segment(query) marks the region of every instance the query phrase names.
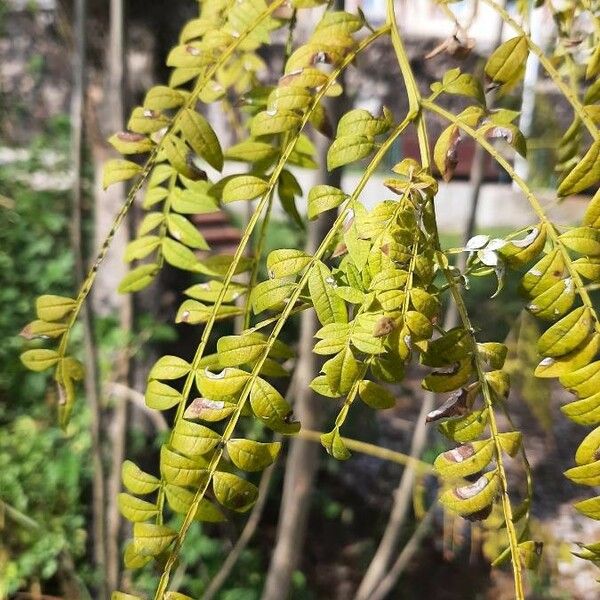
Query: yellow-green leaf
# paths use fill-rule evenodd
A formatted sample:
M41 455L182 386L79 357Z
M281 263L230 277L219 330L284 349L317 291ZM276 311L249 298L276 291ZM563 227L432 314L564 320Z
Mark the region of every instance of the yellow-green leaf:
M149 374L149 379L156 379L169 380L178 379L186 375L191 369L191 364L177 356L167 355L160 358L154 365Z
M141 499L126 493L120 493L118 496L118 504L121 514L128 520L132 522L143 522L155 517L158 513L158 507L154 504Z
M157 380L150 380L146 388L145 399L146 405L150 408L157 410L166 410L178 404L182 401L182 396L179 391Z
M233 474L225 472L218 471L214 474L212 483L215 496L220 503L227 508L239 512L245 512L251 508L258 498L258 489L251 483Z
M146 264L135 268L125 275L119 285L118 289L119 293L133 293L141 290L148 286L154 279L159 271L159 266L153 263L151 264Z
M281 448L281 442L261 443L246 439L232 439L227 444L227 450L230 458L234 465L240 469L246 471L260 471L272 464L278 455Z
M174 512L185 515L190 509L195 497L194 493L182 487L171 485L166 485L165 490L168 503L170 507ZM225 517L219 508L206 498L202 498L194 515L194 520L204 522L221 522L225 520Z
M156 556L160 554L168 548L174 540L176 536L176 532L166 526L147 523L135 523L133 530L135 551L141 555L150 556Z
M368 156L372 151L374 147L374 143L371 138L361 135L345 135L334 140L329 149L327 155L327 167L330 171L336 168L362 159Z
M574 467L564 472L565 476L572 481L580 485L595 486L600 485L600 460L595 460L597 461Z
M36 299L36 313L39 319L52 322L54 321L58 321L67 316L74 309L76 302L71 298L54 295L42 295Z
M480 515L484 516L491 506L500 489L499 479L495 471L483 474L476 482L452 489L447 490L441 494L440 501L446 508L464 517L475 519Z
M23 352L20 356L21 361L24 365L24 366L30 370L40 372L45 370L57 364L61 357L56 351L49 349L34 349Z
M111 185L118 182L126 181L141 173L142 169L139 165L130 161L121 159L114 159L106 162L103 175L103 189L107 189Z
M336 187L326 185L317 185L310 190L308 197L308 217L312 220L316 218L320 213L337 207L345 201L349 196Z
M222 198L224 203L228 203L236 201L242 201L251 200L263 195L268 189L268 184L262 179L258 177L249 175L237 176L229 180L224 186Z
M549 328L541 337L538 341L538 351L542 356L557 357L562 356L572 351L576 348L587 338L591 331L593 326L593 321L591 313L589 309L585 307L579 307L564 317Z
M525 65L528 54L528 49L527 38L524 36L519 36L508 40L502 44L492 53L487 62L485 68L485 72L488 78L495 83L512 85L519 80L524 72Z
M567 175L560 184L558 190L558 195L562 197L580 192L596 184L600 179L600 140L596 140L591 146L584 156Z
M122 466L121 475L124 486L131 492L135 494L142 495L148 494L158 489L160 482L157 478L141 470L136 464L131 461L125 461Z
M215 448L221 439L220 435L211 429L203 425L197 423L193 423L184 419L179 419L176 424L171 437L171 444L174 450L188 457L192 458L206 454Z
M560 236L560 240L570 249L589 256L600 256L600 229L589 227L578 227L568 231ZM600 164L600 160L597 162Z
M219 171L223 169L223 155L219 141L214 131L209 123L202 115L191 109L184 109L181 113L178 120L183 136L186 141L198 155L214 168Z
M261 420L267 427L277 432L285 434L290 434L297 433L300 428L300 423L295 421L292 409L277 390L270 384L262 379L258 378L253 385L250 394L250 401L252 409L257 418Z

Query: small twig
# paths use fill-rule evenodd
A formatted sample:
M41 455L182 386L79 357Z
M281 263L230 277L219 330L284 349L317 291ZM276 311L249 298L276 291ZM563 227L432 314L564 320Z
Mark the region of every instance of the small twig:
M140 392L121 383L113 382L107 388L108 393L122 398L131 402L134 406L142 411L154 425L155 429L159 432L167 431L169 427L167 422L164 416L161 412L150 409L145 403L144 395Z
M370 600L384 600L393 589L401 575L418 550L422 541L429 531L435 512L436 503L434 503L417 527L409 540L388 572L371 594Z

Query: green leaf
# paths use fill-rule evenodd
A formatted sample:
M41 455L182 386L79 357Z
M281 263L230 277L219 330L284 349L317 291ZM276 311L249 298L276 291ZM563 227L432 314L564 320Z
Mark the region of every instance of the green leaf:
M237 512L246 512L251 508L258 498L258 489L251 483L233 474L218 471L214 474L212 483L215 496L222 505Z
M255 286L252 290L250 296L250 303L255 314L258 314L264 311L275 307L286 302L295 288L295 284L288 279L284 278L278 278L264 281Z
M157 410L166 410L178 404L182 401L182 396L179 391L157 380L150 380L147 386L145 396L145 402L148 407Z
M335 427L331 432L323 434L320 437L321 444L327 451L327 452L337 460L346 460L351 457L351 453L347 448L339 432L339 428Z
M110 137L107 141L121 154L127 155L130 154L141 154L149 152L152 150L154 146L151 140L145 136L141 134L129 132L119 132Z
M178 121L184 138L196 153L215 169L221 171L223 167L223 155L219 141L214 131L209 123L202 115L191 109L185 109L179 114Z
M479 472L486 468L492 459L494 454L494 445L493 440L489 439L465 444L438 455L434 462L434 468L442 477L451 479L456 478L463 478Z
M160 358L153 366L149 374L149 379L156 379L169 380L178 379L188 374L191 369L191 364L177 356L167 355Z
M159 266L153 263L151 264L146 264L135 268L125 275L119 285L118 289L119 293L133 293L141 290L148 286L155 278L159 270Z
M187 457L194 458L206 454L215 448L221 439L219 435L211 429L203 425L197 423L193 423L184 419L179 419L176 424L171 437L171 444L173 449Z
M120 493L118 496L118 504L121 514L128 520L132 522L143 522L155 517L158 513L158 508L155 504L148 502L126 493Z
M322 370L326 377L331 389L335 392L339 392L343 394L348 393L359 375L359 367L358 363L349 347L345 347L342 351L324 364Z
M63 323L49 322L37 319L26 325L20 333L20 336L26 339L32 339L40 337L43 338L55 338L61 336L67 329L67 325Z
M439 428L445 436L454 441L461 443L472 441L480 437L484 430L487 422L487 410L481 411L474 411L462 417L451 419L439 425Z
M252 440L242 439L232 439L227 444L227 450L230 458L234 465L240 469L246 471L261 471L274 462L280 452L281 446L281 442L261 443Z
M252 136L255 137L280 133L284 133L300 126L301 119L296 112L281 110L275 111L271 110L258 113L252 120L250 127Z
M147 523L135 523L133 530L135 551L139 554L146 556L157 556L166 550L176 538L176 532L166 526Z
M61 320L72 312L77 302L71 298L54 295L42 295L37 298L36 303L36 313L39 319L52 322Z
M596 140L591 146L584 156L567 175L560 184L558 188L558 195L561 197L578 193L596 184L600 179L600 140Z
M555 357L562 356L572 351L580 345L588 336L591 332L593 327L593 319L590 310L585 307L581 307L574 310L549 328L541 337L538 342L538 352L543 356Z
M183 214L204 214L217 212L219 210L216 199L208 194L210 186L203 182L198 181L197 184L204 184L192 190L190 189L182 190L178 188L174 189L171 194L171 207L173 211Z
M259 334L247 333L247 334L228 336L224 336L219 339L217 343L217 350L220 364L224 367L231 367L253 362L258 359L266 346L266 340Z
M600 427L597 427L586 436L579 446L576 453L575 458L577 465L583 465L591 463L598 459L597 453L600 448Z
M311 257L301 250L291 249L279 249L271 252L267 259L267 269L271 278L277 278L295 275L301 272L311 261Z
M577 502L573 504L574 508L584 515L592 519L600 520L600 496L596 496L596 497Z
M128 262L144 258L157 249L161 242L160 237L153 235L149 235L141 237L130 242L127 246L124 255L124 259Z
M136 464L131 461L125 461L122 466L121 471L121 476L124 486L131 492L139 495L143 495L151 493L159 488L160 484L160 480L153 476L141 470Z
M138 227L137 231L137 235L141 237L149 233L154 230L162 224L164 220L164 215L160 212L151 212L146 214L141 222Z
M185 457L171 450L167 447L163 445L161 449L161 472L166 482L176 486L195 487L199 486L206 481L207 475L207 464L205 460L200 457L194 458Z
M477 514L484 513L491 506L500 489L499 479L495 471L483 474L476 482L452 489L448 489L441 494L440 501L446 508L465 517L477 518Z
M564 474L570 480L580 485L595 486L600 485L600 460L596 460L596 461L582 465L577 466L567 470Z
M310 190L308 197L308 216L311 221L323 212L337 207L343 203L349 196L336 187L326 185L317 185Z
M179 307L176 317L176 323L182 323L195 324L208 322L211 318L215 307L206 305L195 300L186 300ZM243 314L243 308L236 306L221 305L216 311L215 316L216 321L222 320Z
M361 109L353 109L344 114L339 121L337 128L337 137L348 136L364 136L368 138L382 134L389 130L393 121L391 114L385 109L384 115L378 118L373 116L367 110Z
M574 285L571 278L567 278L559 281L544 292L534 298L527 308L534 315L545 320L554 321L568 312L574 302L575 296Z
M261 178L249 175L243 175L232 178L224 185L222 198L224 203L228 203L236 201L245 201L254 199L265 194L269 188L267 183Z
M61 357L56 351L48 349L34 349L23 352L20 356L21 361L24 365L24 366L30 370L40 372L50 368L58 363Z
M310 295L316 312L320 322L324 325L335 322L342 323L347 322L348 318L346 306L343 300L335 293L334 288L335 283L330 270L324 263L318 261L310 272L308 280L308 286Z
M147 93L143 103L145 108L158 111L176 108L182 105L185 101L185 97L182 93L167 86L153 86Z
M129 180L142 172L142 168L137 164L127 160L117 159L106 161L104 168L103 179L103 189L107 189L111 185L115 183Z
M388 409L395 406L395 398L387 389L380 385L371 381L365 380L360 382L359 389L359 395L362 401L369 406L377 410Z
M217 374L207 369L202 370L197 373L196 381L198 388L203 395L208 398L218 400L233 396L242 390L250 377L250 374L240 369L231 367L227 367Z
M261 161L275 157L278 151L271 145L265 142L261 142L252 140L246 140L229 148L225 153L225 158L232 160L243 161L252 163Z
M171 213L167 217L167 221L168 231L175 240L180 241L187 246L196 249L208 250L209 247L206 241L195 225L194 225L186 218L181 215Z
M261 420L265 425L274 431L285 434L290 434L297 433L300 428L300 423L295 421L292 409L277 390L270 384L262 379L258 378L253 385L250 394L250 401L252 409L257 418Z
M141 597L128 594L118 591L114 591L111 595L111 600L143 600Z
M347 135L336 139L329 148L327 155L327 167L330 171L341 166L360 160L368 156L372 151L374 147L373 140L365 136L359 135Z
M511 85L515 83L520 79L524 72L525 65L528 55L528 45L526 36L518 36L507 41L502 44L492 53L487 62L485 68L485 72L488 78L494 83Z
M195 498L195 494L182 487L171 485L166 485L165 490L168 504L173 511L180 514L187 514L191 507ZM194 520L202 522L221 522L225 520L225 516L217 506L205 498L202 498L194 515Z
M178 592L174 592L168 591L170 592L166 592L164 596L164 600L194 600L189 596L185 595Z
M543 359L536 368L534 372L536 377L547 378L559 377L566 374L581 368L590 363L600 349L600 334L595 333L589 337L582 344L572 351L558 358L548 357Z
M173 266L186 271L199 271L199 261L194 252L182 244L170 238L165 238L162 242L162 249L163 255L166 261Z
M560 240L570 249L589 256L600 256L600 230L592 227L578 227L568 231L560 236Z

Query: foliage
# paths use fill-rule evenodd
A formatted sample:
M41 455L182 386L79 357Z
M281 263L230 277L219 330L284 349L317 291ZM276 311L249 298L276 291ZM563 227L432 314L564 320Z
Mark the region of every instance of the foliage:
M177 322L205 325L192 361L170 355L161 357L150 370L145 401L151 409L176 409L172 429L160 452L160 468L152 475L128 460L123 466L124 491L118 498L123 515L133 523L133 538L125 548L125 565L132 570L156 560L162 572L154 590L154 599L185 597L169 590L174 569L194 521L219 522L230 512L247 512L257 500L258 490L249 473L265 469L280 453L281 442L239 437L241 424L255 419L274 432L292 436L301 428L278 388L295 351L280 338L292 314L313 309L321 325L313 351L326 358L321 373L309 385L322 396L338 400L339 411L331 430L320 438L325 450L341 461L351 456L341 433L352 406L359 401L376 410L392 407L396 399L386 385L402 380L406 365L417 361L425 370L422 387L448 398L427 416L456 446L434 459L440 483L439 499L444 509L473 521L483 521L502 543L493 565L511 561L516 598L525 598L523 569L534 569L542 546L531 537L529 523L533 483L520 432L505 418L511 381L504 367L508 347L498 341L482 341L462 295L473 277L493 277L500 295L508 269L527 269L521 282L529 312L549 324L538 343L537 377L557 379L580 398L562 408L567 417L586 426L600 423L599 371L600 324L586 283L600 280L600 195L596 191L580 227L568 228L551 221L536 196L494 144L500 139L524 156L527 142L515 123L515 111L488 108L485 92L494 89L501 95L519 84L528 53L538 54L546 72L573 108L574 120L563 141L557 196L566 197L596 186L600 178L597 104L600 99L597 50L576 65L583 101L557 69L569 68L572 55L546 56L516 21L492 0L484 0L514 29L514 36L490 53L483 80L457 68L448 70L426 98L420 93L397 26L393 2L389 0L386 25L374 30L361 15L327 10L305 43L287 55L284 73L275 85L264 86L256 76L263 66L258 50L270 42L272 31L295 24L296 11L325 3L318 0L293 0L289 8L283 0L219 0L200 3L200 17L186 24L167 62L173 69L169 85L154 87L132 114L126 131L110 138L115 149L129 158L108 161L103 182L135 181L113 228L114 232L144 184L144 219L124 258L136 264L120 284L121 292L136 292L150 285L165 264L199 275L177 313ZM469 253L463 272L451 262L455 251L441 247L434 207L438 187L434 167L445 180L451 180L462 138L471 137L505 169L537 216L531 226L501 238L477 235L458 251ZM267 257L268 278L258 276L261 242L276 194L292 221L298 219L295 201L304 194L288 166L316 167L313 147L306 133L307 125L333 138L326 158L329 170L368 159L357 187L349 192L321 184L307 192L310 219L339 207L338 218L313 254L289 247L273 250ZM337 78L366 47L383 36L391 40L410 109L401 119L385 108L379 116L358 108L350 110L332 128L323 99L343 92ZM76 298L51 295L40 296L30 334L56 338L55 347L24 352L21 360L33 370L55 369L62 426L66 426L74 405L74 382L83 376L79 362L69 354L69 336L113 233ZM214 255L187 215L215 212L228 203L257 200L234 256ZM361 192L398 137L414 124L419 137L420 161L406 159L394 166L385 184L387 196L369 213L360 203ZM200 107L213 102L245 105L247 138L225 151ZM593 430L581 444L567 478L593 487L600 482L600 429ZM448 122L430 154L426 113L439 116ZM215 338L215 323L243 316L244 332ZM453 301L459 314L459 325L446 331L441 323L441 305ZM593 10L584 2L556 18L568 30L579 12ZM508 463L525 472L525 490L509 484ZM600 498L577 503L578 511L598 519ZM250 168L219 179L225 161L246 162ZM450 94L463 97L466 107L455 114L442 106ZM598 561L598 544L583 547L579 556ZM137 597L115 591L114 600ZM255 256L245 253L255 237Z

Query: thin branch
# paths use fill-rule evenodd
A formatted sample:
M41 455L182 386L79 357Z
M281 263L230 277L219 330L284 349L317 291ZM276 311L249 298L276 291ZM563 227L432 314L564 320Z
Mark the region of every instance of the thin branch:
M373 591L369 600L384 600L393 590L397 582L411 560L418 551L422 541L429 532L435 513L436 502L428 511L423 519L418 525L409 540L404 546L398 557L390 569Z

